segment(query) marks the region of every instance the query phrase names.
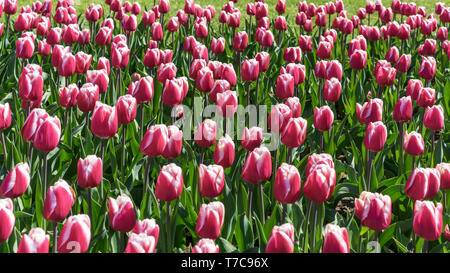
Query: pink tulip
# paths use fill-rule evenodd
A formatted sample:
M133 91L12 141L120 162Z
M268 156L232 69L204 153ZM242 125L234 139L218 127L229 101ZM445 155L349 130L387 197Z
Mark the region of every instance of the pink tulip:
M440 173L437 169L431 168L415 168L409 177L405 185L405 192L407 196L414 200L422 200L428 198L432 198L438 193L440 186Z
M287 223L280 226L274 226L266 246L266 253L293 253L295 240L294 239L294 227L291 223Z
M118 128L118 116L117 111L115 106L110 106L97 101L94 108L91 120L91 130L93 134L100 138L111 138L115 136L117 132Z
M48 221L59 222L65 219L68 215L74 203L75 199L75 194L72 188L68 185L66 181L59 179L54 185L49 187L47 191L46 197L44 202L43 213L44 218Z
M427 240L432 241L436 240L441 236L443 228L442 216L442 212L443 208L441 202L436 205L431 201L421 201L417 200L414 205L413 227L415 234Z
M145 134L141 142L140 147L140 151L146 155L151 157L155 157L161 155L164 151L167 144L168 138L168 130L165 124L159 124L158 125L154 125L149 128Z
M283 162L278 169L276 173L274 185L273 187L275 199L280 202L285 203L295 203L299 199L301 186L301 178L297 168L295 166L284 163Z
M197 244L193 247L192 252L193 253L219 253L219 246L217 245L215 245L214 240L208 239L200 239Z
M27 163L19 163L8 173L0 186L0 196L8 198L16 198L24 194L28 187L30 183L30 169Z
M94 155L88 155L86 158L78 160L77 171L77 179L78 185L82 188L94 188L98 186L101 182L103 174L102 165L102 159Z
M30 230L28 234L23 235L18 248L17 253L48 253L49 251L49 246L50 236L45 234L44 230L40 228L34 228Z
M109 197L109 208L108 212L109 218L109 222L112 229L125 233L131 231L134 227L136 223L136 216L131 199L127 195L123 194L116 199Z
M216 201L208 204L203 204L200 208L196 225L196 233L199 237L203 238L212 239L217 239L224 223L225 211L224 205L220 202Z
M350 246L349 237L347 229L330 223L325 226L324 240L322 250L323 253L350 253Z
M383 195L379 193L374 193L363 191L358 199L355 200L355 214L361 221L362 225L374 230L380 231L386 229L390 225L391 219L391 199L389 195Z
M272 161L271 156L269 150L265 147L255 148L251 153L249 153L243 167L242 173L241 174L243 179L247 182L253 184L257 184L270 178L272 170Z
M181 168L172 163L162 167L157 180L155 188L155 196L160 200L169 202L176 199L180 197L183 189L183 176Z
M208 166L201 164L199 166L199 191L201 195L206 197L213 198L219 196L223 191L225 183L224 170L222 166L218 165L210 165Z
M66 221L58 238L57 245L57 249L59 253L85 253L88 249L91 237L91 222L88 215L81 214L79 215L70 216Z

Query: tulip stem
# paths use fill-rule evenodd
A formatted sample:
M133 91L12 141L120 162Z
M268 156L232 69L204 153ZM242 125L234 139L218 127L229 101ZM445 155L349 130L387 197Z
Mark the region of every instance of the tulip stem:
M202 150L201 159L200 164L203 164L204 163L204 159L206 151L206 147L203 147Z
M367 181L367 191L369 191L370 193L371 187L371 183L372 169L374 154L372 151L368 151L368 166L367 174L368 172Z
M425 107L422 107L421 112L420 127L419 132L422 136L423 134L423 129L424 121Z
M140 126L141 124L140 133L140 137L141 141L143 139L144 127L144 113L143 115L144 109L144 104L141 104L140 113Z
M57 240L58 228L56 220L53 224L54 224L53 229L53 253L57 253Z
M88 188L88 198L87 202L88 200L89 218L91 219L91 223L93 221L92 216L92 195L91 188Z
M399 155L399 163L400 169L399 167L400 175L403 175L404 169L403 171L404 163L404 151L403 153L404 139L403 135L404 127L402 120L399 124L399 136L400 140Z
M324 140L324 132L321 132L320 135L320 151L318 152L322 153L323 152Z
M246 86L247 96L247 106L251 105L250 104L250 82L247 82Z
M6 145L5 138L3 130L0 131L1 133L1 137L2 145L4 156L4 162L6 165L7 161L7 154ZM30 167L31 169L31 166Z
M43 189L42 187L43 199L41 200L45 200L46 195L47 179L47 157L48 153L44 153L43 164Z
M262 225L264 226L265 222L264 204L263 193L263 187L262 183L259 183L259 190L260 208L260 220Z
M251 218L252 202L252 197L253 191L252 193L253 188L252 185L249 185L248 200L248 206L247 204L248 212L248 216L250 220Z
M68 123L69 109L71 109L67 107L65 110L64 123L64 130L65 132Z
M286 203L282 203L282 217L281 224L285 223L285 221L287 214L287 205Z
M447 209L446 194L446 190L444 189L442 189L443 199L443 209L444 213L447 213Z
M167 201L166 221L167 237L167 252L170 253L171 251L171 239L170 222L170 201Z
M85 139L87 139L89 128L89 112L86 112L86 119L85 126L86 130Z
M144 177L143 194L142 200L143 199L145 198L145 195L147 191L147 186L149 177L150 165L150 157L147 156L147 161Z
M254 102L257 107L259 104L259 83L260 79L259 72L257 77L256 84L256 89L255 102ZM297 95L297 91L295 95L296 97ZM259 114L259 110L257 113Z
M435 135L435 131L433 130L431 134L431 161L430 167L433 167L434 165L434 149Z
M122 126L122 171L122 182L125 183L125 159L126 141L126 135L127 125L125 124L123 125ZM119 183L117 184L119 191L121 191L120 188Z
M415 168L415 156L412 156L412 172Z
M422 253L428 253L428 243L429 241L425 239L424 238L423 250L422 248Z
M312 201L309 201L309 204L307 210L307 214L306 218L304 234L305 234L304 243L304 252L307 253L308 234L308 227L312 207Z
M375 247L375 253L380 253L379 244L379 235L380 231L376 231L378 230L374 231L374 241L376 242Z
M104 153L105 143L105 139L102 138L101 141L100 153L102 161L103 163L104 161ZM101 183L100 186L100 192L101 198L103 201L104 196L103 183Z
M318 211L317 207L319 206L315 203L314 204L314 215L312 227L312 239L311 237L312 242L311 244L312 248L312 252L314 252L315 251L316 231L317 217Z
M120 250L118 251L123 252L125 251L125 239L126 233L122 232L118 233L120 234Z

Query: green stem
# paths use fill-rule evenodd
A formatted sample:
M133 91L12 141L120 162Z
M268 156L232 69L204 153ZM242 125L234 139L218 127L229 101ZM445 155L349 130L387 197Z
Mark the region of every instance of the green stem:
M52 223L54 224L53 229L53 253L57 253L57 239L58 229L57 222Z
M304 252L307 253L308 251L307 247L308 239L308 233L309 221L312 207L313 203L312 201L309 201L309 205L307 209L307 213L305 225L304 232Z
M93 220L92 217L92 195L91 188L88 188L88 206L89 210L88 214L89 212L89 217L92 223Z
M44 153L43 164L43 189L42 187L43 199L41 200L45 200L47 187L47 157L48 153Z
M259 183L259 190L260 208L260 220L262 225L264 226L265 222L264 204L263 195L263 187L262 183Z
M171 239L170 222L170 203L168 200L167 205L166 219L167 237L167 252L170 253L171 251Z
M104 153L105 143L105 139L102 138L101 141L100 154L102 161L103 163L104 161ZM104 198L104 194L103 183L100 183L100 194L102 201Z
M6 164L8 162L7 159L7 154L6 145L5 138L3 130L0 131L1 133L1 137L2 145L4 156L4 163ZM31 165L30 168L32 167Z
M251 219L252 202L252 199L253 189L252 185L249 185L248 200L247 209L248 207L248 218Z
M402 120L399 124L399 136L400 140L399 155L399 166L400 166L399 170L401 175L403 175L404 171L403 169L404 167L404 150L403 152L404 140L403 136L404 126Z
M317 208L318 206L315 202L314 207L314 215L312 227L313 228L312 233L312 239L311 237L312 242L311 247L312 245L312 252L316 251L315 250L316 236L316 230L317 218L318 210Z

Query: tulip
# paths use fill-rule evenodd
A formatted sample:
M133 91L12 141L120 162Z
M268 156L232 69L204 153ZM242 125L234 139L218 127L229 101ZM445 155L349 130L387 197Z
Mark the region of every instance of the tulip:
M393 85L395 79L396 73L396 69L392 67L390 63L384 60L382 60L377 63L374 74L377 84L383 86L389 86Z
M324 240L322 250L323 253L350 253L350 246L349 237L347 229L330 223L325 226Z
M409 54L402 54L395 64L395 69L400 72L403 73L407 73L411 64L411 55Z
M201 125L196 128L194 134L194 139L197 144L198 145L205 148L212 146L215 142L216 141L216 137L217 127L216 122L210 119L205 119L201 124Z
M149 128L145 134L141 142L140 147L140 151L146 155L150 157L154 157L158 156L162 154L166 146L168 138L168 131L167 127L163 124L154 125Z
M269 126L269 129L273 132L277 133L281 133L284 132L285 128L292 116L292 113L290 109L287 105L283 104L276 104L272 109L270 113L268 122Z
M13 230L15 222L15 218L13 210L13 203L11 199L7 198L5 199L0 199L0 243L2 243L6 241L10 236Z
M49 235L45 235L45 231L40 228L34 228L30 230L28 234L23 235L18 248L17 253L48 253L49 251L49 242L50 240Z
M154 22L152 25L152 35L151 33L152 40L157 41L162 41L163 39L163 29L160 23L158 22Z
M8 198L16 198L24 194L28 187L30 183L30 169L27 163L19 163L8 173L0 186L0 196Z
M96 69L99 70L105 70L107 75L109 76L110 70L110 64L109 59L108 59L104 57L100 57L98 61Z
M201 195L209 198L213 198L219 196L223 192L225 181L224 174L224 170L222 166L218 165L210 165L208 166L201 164L199 166L199 191Z
M38 42L38 54L42 56L47 56L51 53L51 49L52 49L50 44L49 43L48 44L46 39L44 39Z
M328 101L331 102L337 102L339 99L341 93L341 89L342 89L340 81L336 78L330 78L332 79L327 79L324 86L323 94L323 98Z
M369 124L370 122L374 122L381 121L382 119L383 105L383 101L380 99L376 98L368 101L363 104L362 107L358 102L356 105L356 112L358 120L361 124Z
M297 63L301 61L301 51L300 47L289 47L284 50L283 57L284 60L289 63Z
M208 95L209 99L213 102L216 103L217 101L217 96L219 93L223 93L228 90L230 90L230 86L231 87L229 82L225 80L216 80L211 90Z
M75 55L75 61L76 59L75 66L76 64L75 73L80 74L86 74L90 66L92 60L92 56L81 51Z
M42 122L39 127L35 131L33 139L33 144L34 148L43 152L47 153L51 151L58 146L61 135L61 127L59 119L56 117L46 117Z
M425 114L424 113L423 124L429 129L435 131L440 131L444 126L444 114L443 109L441 105L434 105L430 107L427 107Z
M258 79L259 69L259 63L256 59L253 59L249 60L244 60L241 71L241 76L244 81L249 82L256 81L257 77Z
M436 93L434 89L430 88L423 88L418 91L416 102L419 107L428 108L426 107L431 107L434 105L436 97Z
M9 103L4 103L6 104L0 104L0 131L1 131L11 126L11 111Z
M169 202L176 199L181 195L183 188L183 176L181 168L172 163L162 167L157 180L155 188L155 196L160 200Z
M179 130L177 126L171 125L167 127L168 134L167 137L167 142L163 152L162 151L162 156L165 158L175 158L179 156L180 155L183 143L183 134L181 130Z
M262 141L262 128L258 127L252 127L249 129L245 126L244 131L242 136L241 145L244 149L248 151L252 151L256 148L260 146Z
M292 75L288 74L283 74L278 76L277 80L276 89L276 94L278 98L282 100L293 96L294 94L294 78Z
M353 54L350 55L350 64L351 68L358 71L364 69L367 63L367 51L356 49Z
M148 48L145 55L143 62L144 65L150 68L153 68L159 66L161 62L160 59L161 55L161 51L157 48Z
M158 81L163 83L167 80L169 79L170 80L176 77L177 67L172 63L164 63L166 64L161 64L157 72L157 79Z
M119 69L123 69L128 65L129 61L130 50L127 45L126 42L122 42L115 44L113 43L111 46L111 62L112 66Z
M315 67L315 77L322 79L326 79L327 77L327 69L329 65L329 61L325 60L321 60L323 61L317 61Z
M219 253L219 246L217 245L215 245L214 240L208 239L200 239L197 244L193 247L192 252L193 253Z
M385 125L380 121L375 121L377 122L370 122L368 125L365 135L364 142L364 146L369 150L374 152L378 152L382 150L387 138L387 130Z
M85 253L88 249L91 237L91 222L88 215L83 214L79 215L70 216L65 222L58 240L57 243L57 249L59 253Z
M196 86L199 91L204 92L210 92L214 84L214 77L213 72L208 68L210 67L204 67L199 70L198 71L196 77Z
M21 134L24 140L24 141L29 142L33 140L36 133L37 128L41 127L40 126L49 116L45 110L37 108L38 109L35 109L30 113L25 121L23 126L21 130Z
M65 25L63 28L62 38L64 42L65 43L70 45L78 41L79 35L80 35L80 31L78 25L76 24L68 24L70 25Z
M241 31L235 34L233 41L233 50L237 52L242 52L247 47L248 43L248 36L246 32L245 31Z
M300 101L298 97L289 97L285 102L286 105L290 108L292 115L293 118L297 118L301 116L301 106Z
M421 155L424 151L424 142L422 138L422 135L414 131L409 134L405 132L404 137L404 143L403 147L404 147L406 153L411 155L413 156L417 156Z
M438 170L433 168L415 168L409 177L405 185L405 192L407 196L414 200L421 200L434 197L438 193L440 185L440 174Z
M331 109L327 106L323 106L320 108L315 107L314 116L314 124L315 128L321 131L328 131L331 129L334 118L334 115Z
M217 55L220 54L224 51L225 47L225 39L222 37L221 37L217 39L215 38L213 38L211 42L211 51L215 54Z
M435 59L432 57L424 57L423 56L422 61L420 68L418 72L418 75L422 78L429 81L430 80L432 80L436 72L437 68Z
M85 83L80 89L78 94L77 95L76 99L78 107L82 112L89 112L93 110L96 104L96 103L99 99L99 90L98 85L95 85L91 83Z
M355 213L356 217L360 219L362 225L376 231L380 231L386 229L390 225L391 219L391 212L392 206L391 199L389 195L385 195L378 193L374 193L363 191L360 195L360 197L355 200Z
M225 135L221 137L216 145L214 152L213 158L215 163L225 168L231 167L234 161L235 155L235 147L234 143L232 139L229 135L225 134Z
M93 134L100 138L105 139L114 137L116 135L118 128L118 116L117 111L115 106L112 107L97 101L94 108L93 113L91 120L91 130Z
M307 125L307 121L304 119L300 117L296 118L290 118L287 123L281 135L281 142L285 145L291 148L293 148L298 147L302 145L306 137Z
M99 93L102 94L106 92L108 88L109 79L107 71L103 69L99 69L101 70L88 70L86 76L87 74L87 82L98 86L99 90Z
M95 42L100 46L105 46L111 43L111 41L113 29L109 27L105 26L104 26L100 28L95 38Z
M137 234L146 234L147 236L151 236L155 238L155 243L158 241L159 235L160 230L154 219L145 219L143 220L138 220L133 230L132 229L132 233Z
M128 124L133 121L136 117L137 107L137 100L132 96L128 94L118 98L118 100L116 104L116 108L118 116L118 123L124 125Z
M134 227L136 223L136 217L131 199L127 195L123 194L116 199L109 197L109 208L108 212L109 218L109 222L112 229L125 233L131 231Z
M196 225L196 233L199 237L203 238L212 239L216 239L219 237L222 227L224 223L225 211L224 205L220 202L216 201L217 202L211 202L208 204L203 204L200 208Z
M328 165L324 164L319 164L311 171L305 183L303 191L306 196L311 200L317 204L322 203L329 200L333 194L336 181L336 173L334 169Z
M450 241L450 229L448 223L445 227L444 236L444 238L448 241Z
M410 79L408 82L406 90L406 95L409 96L414 100L416 100L420 91L423 87L423 85L421 81L417 79Z
M450 163L440 163L436 165L436 168L440 174L440 188L444 190L450 189Z
M320 41L316 53L317 57L321 59L329 59L331 56L331 54L333 46L332 44L326 41Z
M266 52L258 52L255 57L259 64L259 72L265 72L268 68L270 61L270 55Z
M398 100L394 107L393 116L394 120L398 122L405 122L410 120L412 116L412 101L410 96L405 96L407 97L403 97Z
M443 41L447 40L448 36L448 31L446 27L440 27L437 32L436 38L441 41Z
M442 232L443 227L442 216L442 204L438 202L436 206L432 201L421 201L417 200L414 205L413 228L414 232L420 237L424 238L425 240L432 241L437 240L440 236Z
M86 158L78 160L77 171L77 179L78 185L82 188L94 188L98 186L101 182L103 173L102 168L102 159L94 155L88 155Z
M308 51L312 51L312 37L310 36L305 35L301 35L299 39L299 47L300 47L302 51L306 52Z
M243 179L247 182L251 184L257 184L270 178L272 171L272 161L271 156L269 150L265 147L259 147L250 152L244 164L243 169L241 174Z
M222 64L221 68L221 72L220 79L225 80L232 86L234 86L237 84L236 73L234 69L232 64Z
M139 234L133 233L130 236L125 250L124 253L154 253L155 251L156 246L157 242L156 243L155 237L147 235L148 234L143 233Z
M145 76L147 77L140 78L137 82L135 89L131 92L131 95L136 98L138 104L144 103L149 101L153 98L154 90L153 78L149 76Z
M278 169L275 176L274 187L273 185L274 196L276 200L282 203L287 203L291 204L296 202L299 199L301 186L301 178L297 168L295 166L284 163L283 162ZM285 213L283 213L284 218Z
M68 185L66 181L60 179L53 185L48 188L46 197L44 202L43 213L43 217L48 221L59 222L66 218L70 212L75 200L75 194L72 188Z
M34 52L34 47L35 49L34 42L32 39L25 37L21 37L17 39L16 44L16 56L19 58L23 59L27 59L31 58Z
M294 239L294 227L291 223L287 223L280 226L274 226L266 246L266 253L293 253L295 240Z
M188 91L188 84L187 79L186 77L183 77L179 78L175 78L171 80L166 80L163 90L162 98L162 102L167 105L170 106L174 106L180 104L186 95Z
M399 51L397 47L393 46L386 52L385 56L385 60L392 63L396 63L399 57Z

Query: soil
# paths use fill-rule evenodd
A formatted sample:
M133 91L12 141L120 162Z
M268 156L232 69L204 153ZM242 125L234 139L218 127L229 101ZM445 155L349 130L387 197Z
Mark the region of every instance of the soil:
M354 209L354 198L352 197L343 197L338 203L335 209L336 211L342 215L346 215L347 212L352 213L353 213Z

